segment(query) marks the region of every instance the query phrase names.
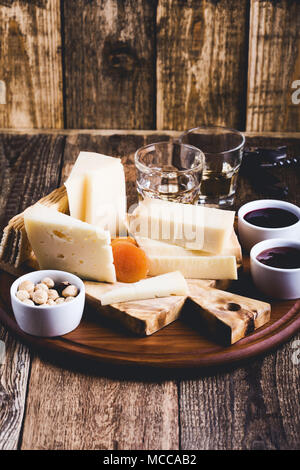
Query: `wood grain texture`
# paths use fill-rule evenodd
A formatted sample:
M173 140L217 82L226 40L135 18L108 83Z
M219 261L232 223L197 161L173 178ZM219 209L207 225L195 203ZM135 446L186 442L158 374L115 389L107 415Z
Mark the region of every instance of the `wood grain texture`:
M91 140L98 136L108 138L114 136L118 136L118 139L126 139L126 137L132 139L133 136L139 136L145 138L149 143L154 142L154 139L158 140L169 140L172 138L178 138L182 132L174 130L143 130L133 129L129 130L123 129L64 129L63 131L58 129L43 129L42 133L46 135L60 135L71 136L74 138L79 136L89 136L85 138L91 139ZM258 132L260 131L244 131L244 135L250 139L254 139L254 138L262 140L267 139L283 139L288 143L297 141L300 137L300 132L268 131ZM40 135L41 131L38 129L28 128L10 129L0 128L0 134L17 135Z
M28 348L8 334L5 328L0 325L0 340L4 342L5 346L5 362L0 363L0 450L15 450L18 446L19 436L21 431L25 405L27 385L29 375L30 359L30 354Z
M0 229L2 230L10 218L21 212L27 207L57 187L58 182L60 175L60 169L64 140L64 136L37 135L31 136L23 135L15 136L4 134L0 134L0 162L1 166L0 181L1 186L0 201L1 212L0 217Z
M279 131L283 130L290 131L300 131L300 106L292 103L292 94L295 90L291 87L294 80L299 80L300 74L300 4L298 0L282 0L278 1L270 0L251 0L249 44L248 93L247 112L247 130L258 131Z
M122 381L107 379L61 369L35 357L33 363L27 402L27 408L21 449L78 449L141 450L178 449L178 412L177 389L176 383L167 381L155 383Z
M221 344L233 344L250 334L256 329L259 328L270 321L271 309L271 305L265 302L262 302L252 298L248 298L217 289L199 286L195 294L191 295L189 299L189 306L194 315L194 320L199 321L200 325L218 339L218 331L219 333L219 342L221 336Z
M3 94L0 106L0 126L5 127L15 128L20 127L28 127L43 128L48 127L59 128L63 127L63 102L62 79L60 22L60 0L44 0L38 2L22 1L0 2L0 31L1 35L0 52L0 79L4 85L6 90Z
M1 191L0 196L0 227L1 231L11 216L24 209L30 204L55 187L58 182L63 138L54 136L32 136L20 135L16 138L5 134L0 134L0 163L1 167L0 182ZM26 390L30 364L30 356L28 348L12 338L2 326L0 326L0 339L5 342L6 350L6 362L0 366L0 436L0 449L17 449L19 436L21 429L25 403Z
M91 128L95 127L108 128L132 128L145 129L155 127L154 117L155 109L155 2L138 0L117 1L113 0L96 0L88 2L84 0L69 0L63 2L65 49L66 115L66 127Z
M213 376L209 376L196 381L182 381L180 385L180 406L181 440L182 449L196 449L241 450L298 449L300 444L299 431L300 422L299 407L294 405L299 402L299 389L298 385L300 377L300 367L292 363L291 356L293 351L292 345L299 335L277 352L262 359L257 359L248 364L246 368L239 368L226 373L219 373Z
M116 303L105 307L101 305L101 296L106 292L124 287L124 283L116 283L113 287L103 283L84 281L85 286L86 298L96 311L98 311L99 315L109 319L133 334L140 336L146 336L154 333L169 324L178 319L186 298L185 296L170 296L165 298L155 299L151 298L145 300Z
M247 0L222 0L217 2L209 0L191 0L187 1L177 0L161 0L158 5L157 22L157 128L182 130L200 125L209 123L229 126L237 128L243 128L245 100L245 90L247 59Z

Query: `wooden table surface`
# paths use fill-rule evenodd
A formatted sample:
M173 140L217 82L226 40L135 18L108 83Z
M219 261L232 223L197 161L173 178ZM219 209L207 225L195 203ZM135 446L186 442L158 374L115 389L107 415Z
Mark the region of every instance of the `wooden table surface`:
M208 449L295 449L300 447L300 405L299 394L300 372L299 334L277 350L264 357L258 358L243 366L180 380L170 378L111 377L99 369L66 363L63 359L47 358L32 351L15 339L0 324L0 339L5 342L6 350L5 364L0 365L0 449L143 449L147 450ZM121 157L126 166L127 176L133 177L134 168L133 157L135 150L143 144L168 138L176 133L168 131L76 131L4 131L0 132L0 202L0 229L4 227L8 219L62 183L68 173L80 150L94 151ZM300 134L269 134L247 134L248 144L265 146L287 144L291 155L300 155ZM289 187L289 200L299 204L299 170L294 169L280 170L281 177ZM240 177L236 207L249 200L269 195L254 193L248 181ZM131 182L128 186L129 203L135 199L135 185Z

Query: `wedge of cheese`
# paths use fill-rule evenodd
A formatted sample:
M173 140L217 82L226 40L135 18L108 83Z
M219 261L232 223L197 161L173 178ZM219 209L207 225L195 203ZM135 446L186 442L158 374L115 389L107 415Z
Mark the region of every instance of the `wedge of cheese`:
M155 256L184 256L188 257L201 256L213 256L213 254L200 250L189 250L177 245L175 245L164 242L143 237L135 236L135 238L139 246L144 250L148 257ZM234 230L233 230L231 235L226 244L223 251L219 254L225 256L235 256L238 267L242 264L242 255L241 248Z
M111 290L105 293L100 297L101 305L103 306L122 302L142 300L154 298L165 297L172 295L185 296L188 292L188 286L186 281L181 273L177 271L160 276L155 277L142 280L138 282L129 284L126 286L118 288L120 289Z
M91 224L96 225L110 232L112 238L128 233L125 226L126 212L126 190L124 169L120 159L96 153L88 152L80 152L69 177L65 183L67 191L71 216Z
M181 272L184 277L191 279L226 279L237 280L237 269L236 258L232 256L213 255L215 256L192 256L188 257L184 256L149 256L149 275L155 276L177 270Z
M215 253L221 253L224 249L233 229L234 216L234 212L200 206L164 201L156 199L145 198L128 218L130 232L135 235L173 244L192 250L200 250Z
M116 278L115 270L109 232L81 221L52 209L36 204L24 212L24 220L26 232L30 243L39 264L40 269L57 269L71 272L83 278L100 281L115 282Z

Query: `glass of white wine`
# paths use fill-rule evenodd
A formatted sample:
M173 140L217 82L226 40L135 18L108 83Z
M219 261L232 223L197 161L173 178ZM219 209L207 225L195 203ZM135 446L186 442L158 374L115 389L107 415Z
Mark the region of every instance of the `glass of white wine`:
M203 173L204 157L203 153L200 149L193 146L172 141L164 141L150 144L138 149L135 154L135 163L137 174L137 191L141 199L148 197L183 203L188 203L192 204L197 203L199 196L199 191Z
M200 187L200 194L198 203L216 207L230 207L234 202L234 198L236 190L238 174L242 159L245 137L240 131L220 126L203 126L191 129L185 132L179 137L178 142L195 146L203 151L205 158L203 176Z

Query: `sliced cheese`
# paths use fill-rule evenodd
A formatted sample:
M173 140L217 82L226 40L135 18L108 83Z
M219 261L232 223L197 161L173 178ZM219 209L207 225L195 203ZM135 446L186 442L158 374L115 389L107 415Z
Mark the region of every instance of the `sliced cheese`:
M112 238L127 233L125 225L126 213L126 190L124 169L120 159L96 153L88 152L80 152L69 177L65 183L69 201L70 215L83 221L110 231Z
M83 278L100 281L115 282L116 278L115 270L109 232L81 221L52 209L36 204L24 212L24 220L26 232L30 243L39 264L40 269L57 269L71 272Z
M222 253L233 229L234 216L235 212L200 206L164 201L156 199L145 198L128 218L130 232L135 235L174 244L192 250L200 250L213 253Z
M177 270L181 272L184 277L192 279L230 279L234 280L237 279L237 269L236 258L233 256L227 256L216 255L212 256L192 256L188 257L184 256L149 256L149 275L155 276Z
M197 256L213 256L213 253L206 252L201 250L189 250L177 245L150 239L145 237L135 236L135 238L138 244L145 252L149 256L184 256L188 257ZM241 246L233 229L232 233L225 246L224 249L220 255L227 256L235 256L238 265L242 265L242 257Z
M86 187L85 172L89 170L91 171L95 171L99 170L99 164L109 157L99 154L91 152L80 152L68 178L64 183L67 191L70 215L80 220L85 221L86 207L86 200L85 196L86 192Z
M187 295L188 291L187 283L183 276L180 272L173 272L164 275L146 279L117 289L111 290L103 294L100 298L102 306L106 305L136 300L143 300L152 298L165 297L172 295L182 296Z

